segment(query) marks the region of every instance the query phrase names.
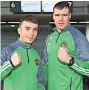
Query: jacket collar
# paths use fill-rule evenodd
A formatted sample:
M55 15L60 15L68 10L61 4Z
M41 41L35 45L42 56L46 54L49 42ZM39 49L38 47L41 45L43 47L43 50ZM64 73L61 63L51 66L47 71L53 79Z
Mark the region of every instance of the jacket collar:
M64 28L60 33L62 33L68 30L69 30L70 24ZM59 33L56 27L52 29L54 30L52 31L57 31Z
M18 46L20 46L27 49L31 48L31 45L24 42L19 39L16 41L16 42Z

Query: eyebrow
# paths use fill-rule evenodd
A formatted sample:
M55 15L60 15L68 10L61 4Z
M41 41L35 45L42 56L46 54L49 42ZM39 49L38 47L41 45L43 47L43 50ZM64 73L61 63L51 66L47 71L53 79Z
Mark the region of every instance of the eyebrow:
M53 14L58 16L61 15L69 15L67 14Z
M30 27L24 27L27 28L32 28Z
M30 29L32 27L26 27L24 28ZM35 28L33 29L37 29L39 28Z

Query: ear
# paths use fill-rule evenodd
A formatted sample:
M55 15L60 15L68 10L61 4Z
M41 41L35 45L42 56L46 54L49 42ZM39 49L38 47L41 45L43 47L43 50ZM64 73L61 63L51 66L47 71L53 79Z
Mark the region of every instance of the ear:
M71 18L71 12L70 14L70 20Z
M54 15L52 16L53 18L54 21Z
M18 31L19 36L21 32L21 29L20 28L17 29Z

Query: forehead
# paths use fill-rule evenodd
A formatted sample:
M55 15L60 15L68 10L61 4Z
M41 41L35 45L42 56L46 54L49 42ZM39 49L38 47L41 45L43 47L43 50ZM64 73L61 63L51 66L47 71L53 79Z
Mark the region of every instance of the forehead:
M38 24L34 23L30 21L23 21L20 26L23 27L29 27L38 28Z
M69 8L65 7L63 9L59 8L54 8L53 14L54 12L54 14L57 13L69 13Z

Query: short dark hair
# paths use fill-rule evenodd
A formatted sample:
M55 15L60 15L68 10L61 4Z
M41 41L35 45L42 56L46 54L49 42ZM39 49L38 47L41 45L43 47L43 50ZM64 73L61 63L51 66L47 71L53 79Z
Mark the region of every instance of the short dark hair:
M38 24L38 20L34 17L30 15L27 15L23 17L20 19L19 27L21 25L23 21L31 22L37 24Z
M53 13L55 8L59 9L63 9L64 7L69 8L70 14L71 12L71 11L68 1L63 1L56 3L54 7L53 8Z

